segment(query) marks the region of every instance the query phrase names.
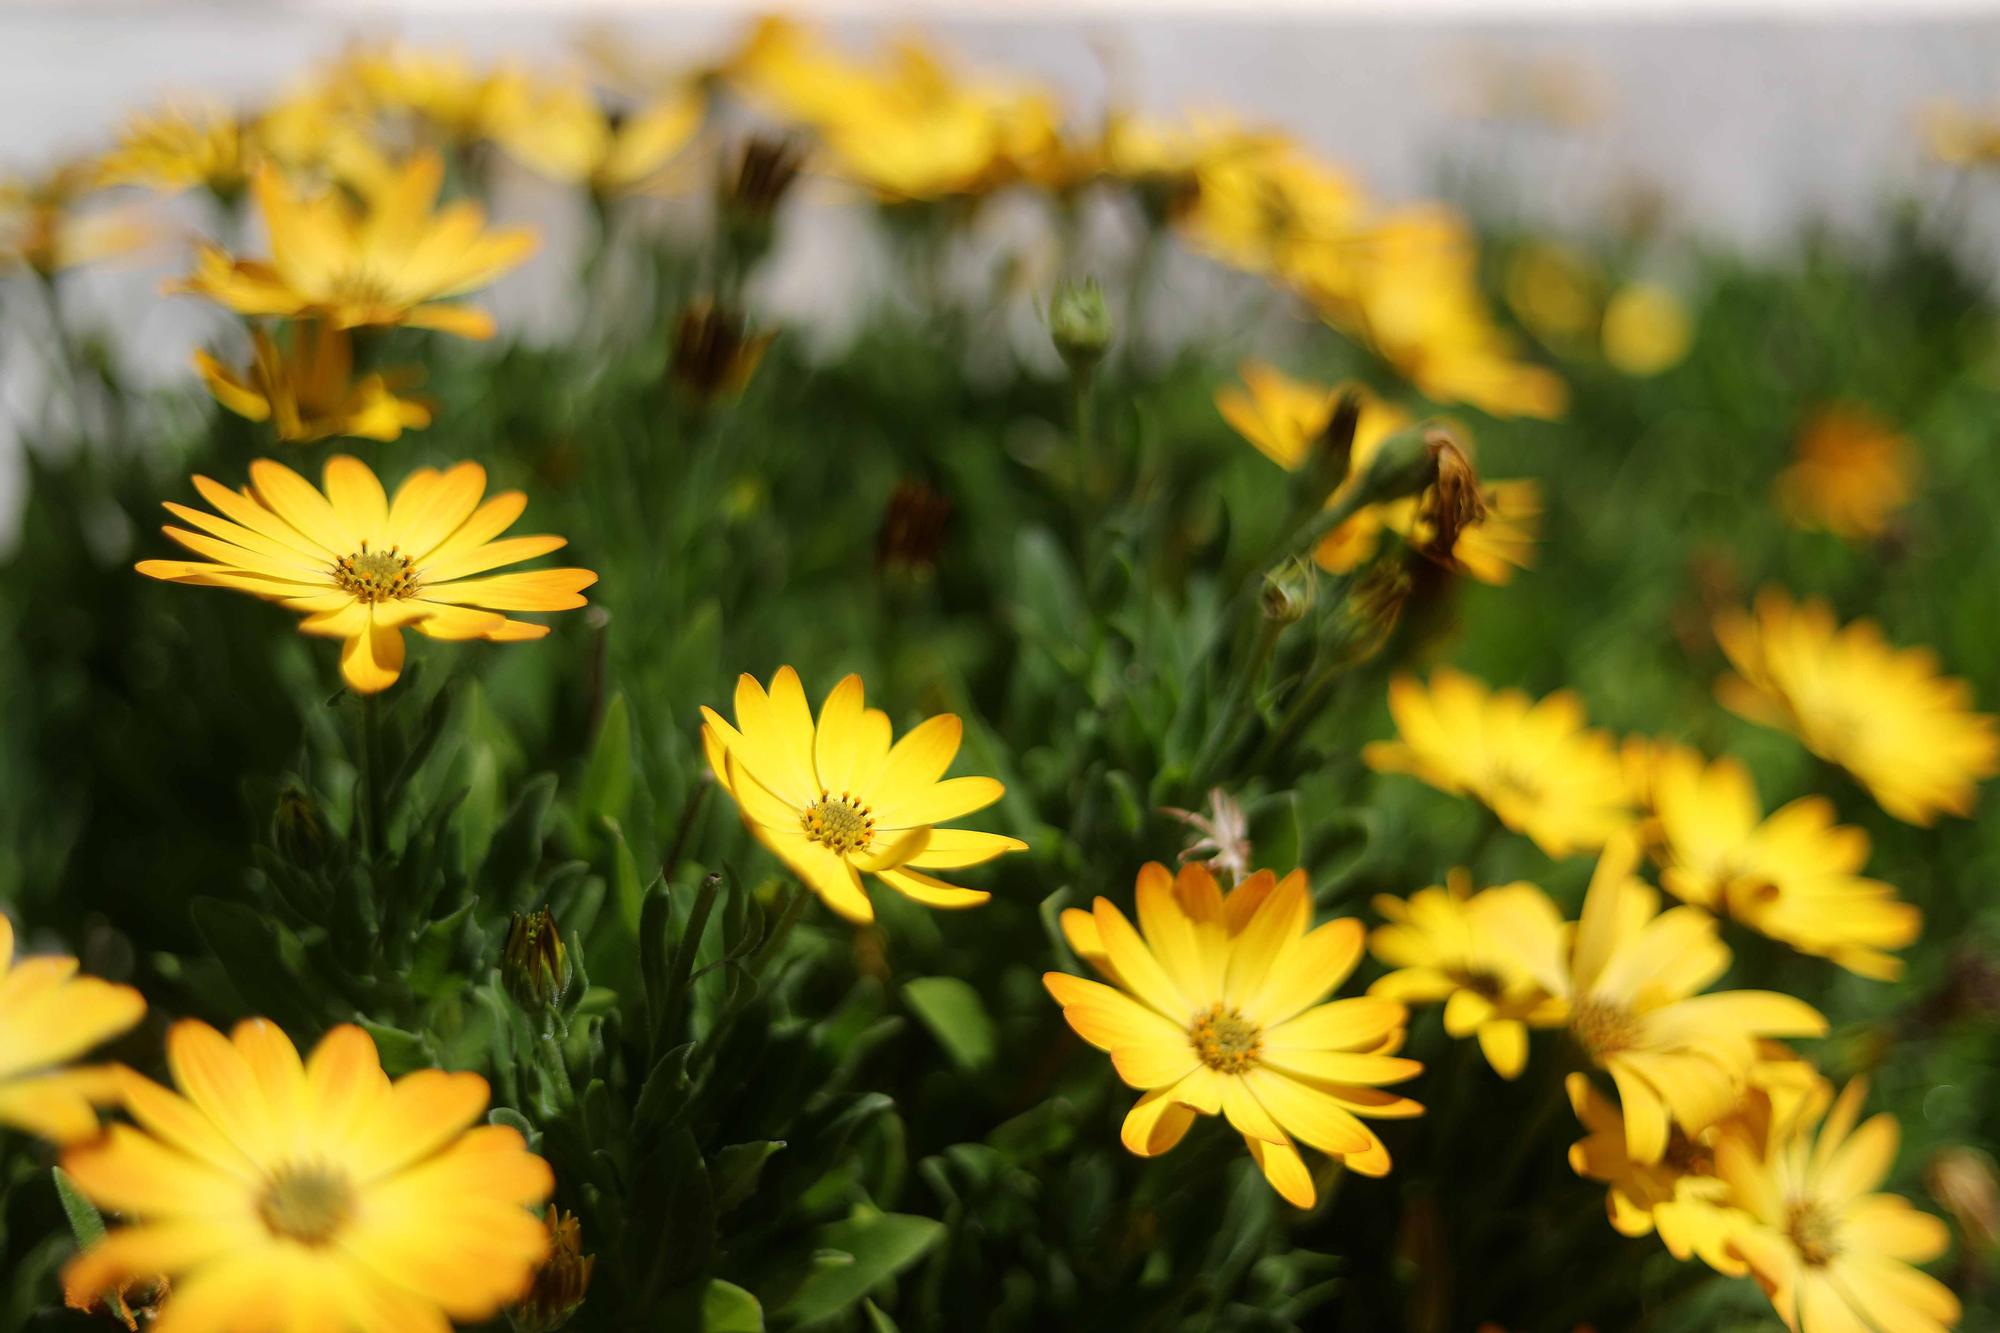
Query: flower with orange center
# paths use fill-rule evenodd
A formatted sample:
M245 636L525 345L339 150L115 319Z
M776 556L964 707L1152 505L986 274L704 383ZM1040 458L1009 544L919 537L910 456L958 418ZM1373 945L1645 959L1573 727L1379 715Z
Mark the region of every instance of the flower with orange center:
M1044 983L1079 1036L1110 1055L1119 1077L1144 1093L1125 1119L1121 1140L1143 1158L1164 1154L1181 1140L1197 1114L1225 1116L1277 1193L1298 1207L1313 1207L1318 1191L1294 1140L1330 1154L1361 1175L1382 1176L1392 1165L1386 1147L1360 1117L1406 1118L1422 1114L1420 1104L1381 1089L1420 1074L1420 1063L1393 1055L1403 1040L1406 1009L1381 995L1324 1001L1361 959L1365 933L1358 920L1341 918L1310 930L1311 901L1303 871L1283 878L1258 870L1225 895L1205 866L1186 863L1177 876L1150 862L1137 877L1138 930L1108 899L1096 898L1092 911L1066 910L1061 922L1071 947L1111 985L1057 972L1045 973Z
M1972 711L1972 690L1964 680L1940 675L1936 656L1929 648L1898 648L1888 643L1876 623L1866 618L1838 626L1828 605L1818 599L1795 603L1784 591L1770 587L1759 594L1752 612L1726 610L1715 622L1715 636L1735 671L1718 681L1715 694L1725 707L1754 722L1790 732L1812 752L1850 772L1895 819L1929 827L1940 814L1971 815L1978 782L2000 771L2000 727L1993 716Z
M711 771L736 802L746 827L835 911L854 922L871 921L874 913L860 878L864 872L913 900L935 908L967 908L986 902L990 894L949 884L925 872L974 866L1027 845L1007 835L938 826L991 804L1005 793L1001 782L985 777L942 778L958 751L964 727L958 717L946 713L926 720L892 745L888 715L865 706L862 681L849 674L828 695L815 722L796 672L787 665L775 674L768 692L748 673L740 677L734 697L735 726L704 706L702 740Z
M173 1292L154 1328L160 1333L304 1332L339 1328L350 1333L446 1333L448 1320L481 1321L527 1289L550 1241L535 1208L552 1191L552 1174L513 1128L479 1123L488 1106L489 1085L477 1075L424 1069L391 1082L367 1033L349 1024L332 1029L304 1061L283 1031L264 1019L239 1023L229 1038L200 1022L182 1021L167 1034L167 1059L179 1092L122 1070L122 1098L137 1126L114 1126L102 1142L67 1151L62 1166L94 1203L128 1219L71 1262L63 1278L72 1299L85 1298L135 1277L168 1276Z
M1890 531L1895 514L1911 502L1917 465L1911 443L1890 424L1855 404L1840 404L1825 409L1811 420L1798 438L1795 461L1778 478L1774 490L1782 514L1796 527L1824 530L1851 541L1872 540Z
M1775 1118L1765 1134L1725 1134L1715 1151L1715 1170L1752 1223L1735 1231L1728 1244L1768 1295L1778 1315L1794 1333L1845 1333L1866 1328L1898 1333L1941 1333L1961 1319L1961 1303L1945 1285L1912 1267L1939 1258L1950 1245L1946 1224L1895 1195L1875 1192L1893 1165L1900 1135L1895 1117L1883 1112L1855 1127L1867 1092L1865 1079L1849 1083L1821 1124L1816 1108L1790 1119Z
M1673 1127L1696 1136L1732 1111L1744 1093L1763 1038L1822 1035L1827 1022L1815 1009L1794 997L1769 991L1702 992L1730 966L1730 950L1720 941L1715 920L1698 908L1683 906L1659 912L1659 893L1634 877L1640 855L1635 838L1623 831L1607 842L1592 877L1579 920L1571 931L1546 899L1524 895L1508 899L1494 913L1491 929L1560 1007L1572 1038L1587 1062L1609 1074L1618 1091L1628 1153L1635 1162L1656 1163L1668 1152Z
M546 535L499 537L526 508L523 492L503 492L481 502L487 477L482 466L465 461L446 470L416 469L390 498L372 471L353 457L335 456L325 466L323 491L280 463L261 459L250 464L252 486L233 491L199 474L193 484L216 513L168 502L164 507L192 527L165 526L164 532L206 560L145 560L136 569L154 579L246 591L305 616L301 632L342 639L341 673L355 691L372 694L396 682L405 656L401 630L407 626L436 639L512 642L544 638L549 626L510 619L502 612L569 610L586 604L581 591L597 580L586 568L555 568L472 577L558 549L566 540Z
M301 195L269 163L257 166L251 186L271 241L269 261L235 259L217 247L204 245L197 254L197 270L175 289L202 295L246 316L317 317L338 328L395 325L430 328L473 338L492 337L495 323L488 312L444 301L483 286L524 260L537 244L535 233L526 228L487 229L481 207L467 199L436 207L445 167L440 156L427 152L383 173L356 201L332 186Z
M63 1144L95 1136L100 1126L94 1107L117 1099L117 1075L111 1068L71 1066L68 1062L134 1026L145 1013L145 1000L132 988L77 974L78 960L68 957L16 958L13 923L0 915L0 1123Z

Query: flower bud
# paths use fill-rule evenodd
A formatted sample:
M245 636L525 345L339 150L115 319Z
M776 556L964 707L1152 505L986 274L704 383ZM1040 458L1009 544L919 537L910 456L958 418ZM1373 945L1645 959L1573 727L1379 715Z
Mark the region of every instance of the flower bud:
M720 211L733 252L746 267L770 250L775 212L801 172L804 154L798 141L794 137L759 134L746 140L732 170L725 173L719 189Z
M582 1255L580 1225L573 1214L560 1214L550 1205L544 1217L550 1243L548 1256L526 1295L507 1309L509 1322L518 1333L555 1333L566 1326L586 1297L596 1257Z
M1282 626L1296 623L1309 613L1315 603L1318 580L1316 566L1307 558L1294 556L1268 571L1264 577L1260 600L1265 619Z
M876 566L885 573L925 578L934 570L953 510L952 501L922 480L908 479L900 481L887 502L876 539Z
M1428 446L1434 459L1436 474L1433 484L1423 503L1424 516L1431 524L1434 534L1424 553L1433 559L1450 565L1459 535L1464 529L1483 521L1486 511L1477 473L1468 456L1449 433L1441 429L1430 431Z
M560 1004L568 989L570 974L567 953L556 922L547 907L534 912L512 914L503 950L501 973L504 986L520 1006L530 1013L542 1013Z
M706 300L696 300L680 315L668 373L696 404L706 407L718 400L738 396L747 385L772 338L771 334L751 335L741 314Z
M1079 283L1063 283L1056 290L1049 311L1048 322L1053 342L1072 371L1081 374L1089 372L1103 356L1114 336L1113 324L1100 285L1093 279Z
M1387 435L1376 449L1367 471L1360 476L1355 501L1356 510L1375 504L1390 502L1419 494L1433 484L1437 476L1436 456L1431 449L1429 436L1435 428L1431 423L1421 423Z

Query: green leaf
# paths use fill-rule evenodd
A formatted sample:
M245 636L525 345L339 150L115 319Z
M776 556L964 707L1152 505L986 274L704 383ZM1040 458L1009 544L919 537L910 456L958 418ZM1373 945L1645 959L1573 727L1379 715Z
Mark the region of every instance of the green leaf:
M815 1259L822 1255L833 1262L811 1262L806 1276L778 1312L789 1321L805 1324L830 1319L849 1311L867 1295L916 1262L944 1237L945 1227L935 1219L905 1214L863 1213L847 1220L817 1227L812 1234Z
M872 1333L900 1333L898 1326L892 1318L881 1310L872 1300L864 1300L863 1307Z
M717 1279L709 1282L703 1294L701 1305L701 1326L703 1333L762 1333L765 1327L761 1303L751 1293L731 1283Z
M354 1020L369 1034L377 1046L384 1072L393 1078L420 1069L434 1067L441 1063L427 1036L358 1017Z
M577 797L577 826L580 840L587 840L598 834L601 819L621 821L625 819L633 784L633 747L629 710L625 696L620 693L613 696L606 707Z
M407 977L412 992L422 999L432 998L440 988L446 976L455 950L463 936L466 923L477 904L477 898L470 898L460 907L445 917L430 923L419 936Z
M196 898L189 907L197 931L251 1011L289 1029L311 1026L317 1017L307 997L319 992L298 937L249 906L213 898Z
M961 1069L973 1073L986 1068L993 1062L997 1041L995 1027L976 989L958 977L938 976L912 979L902 987L905 1001L938 1040L954 1063Z
M94 1205L77 1187L73 1179L59 1167L53 1167L52 1176L63 1209L79 1248L87 1247L103 1237L106 1231L102 1216Z
M721 1149L711 1170L717 1211L721 1212L737 1206L754 1193L765 1162L770 1156L787 1146L784 1140L770 1140L727 1145Z

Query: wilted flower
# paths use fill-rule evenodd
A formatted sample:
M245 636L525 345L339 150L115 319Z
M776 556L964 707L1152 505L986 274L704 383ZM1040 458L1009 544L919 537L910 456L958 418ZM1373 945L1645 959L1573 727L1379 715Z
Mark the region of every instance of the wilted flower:
M1782 513L1796 527L1827 530L1847 540L1872 540L1889 532L1894 515L1911 501L1917 463L1910 442L1890 424L1858 404L1837 404L1815 415L1799 436L1795 461L1778 477L1774 490Z
M501 977L508 992L524 1010L538 1014L561 1004L570 984L570 964L557 922L547 907L528 913L512 912L502 952Z
M1113 324L1100 287L1093 278L1080 283L1065 282L1058 287L1051 302L1048 319L1051 336L1056 348L1073 372L1083 374L1093 369L1108 348L1113 337Z
M597 1256L581 1254L581 1228L576 1216L549 1206L543 1221L549 1236L549 1253L527 1294L507 1309L509 1321L516 1333L556 1333L565 1327L586 1298Z
M743 314L703 298L688 305L679 318L668 374L696 403L704 406L742 394L775 335L771 333L749 334Z
M1209 790L1207 814L1171 807L1162 807L1162 811L1201 835L1182 850L1179 859L1180 863L1198 862L1222 871L1228 884L1233 885L1249 875L1252 847L1248 834L1248 820L1240 804L1221 787Z
M1972 711L1972 690L1964 680L1940 675L1935 654L1927 648L1898 649L1886 642L1877 623L1864 619L1839 626L1826 603L1814 599L1796 604L1784 591L1772 587L1758 594L1753 611L1727 610L1715 620L1716 638L1736 671L1718 681L1715 692L1721 704L1749 720L1790 732L1812 752L1852 773L1889 814L1908 823L1929 827L1940 813L1969 816L1976 800L1978 782L2000 771L2000 729L1992 716Z
M1487 511L1480 489L1479 477L1464 449L1448 429L1436 428L1426 432L1425 442L1436 467L1435 479L1419 500L1418 517L1429 525L1432 536L1418 548L1431 558L1451 565L1461 532L1484 521Z
M281 349L267 329L251 329L254 359L246 371L238 375L202 349L194 352L195 365L217 400L229 410L254 422L272 421L278 440L306 444L340 435L385 441L397 439L405 429L422 429L430 424L433 412L425 401L399 397L396 391L414 382L421 373L413 370L371 373L358 380L352 378L353 351L351 334L321 320L294 322L289 345Z
M473 577L565 546L561 537L538 535L495 540L526 508L523 492L504 492L479 503L487 482L484 468L466 461L446 470L417 468L389 498L372 470L352 457L335 456L326 462L323 491L280 463L260 458L249 465L253 485L234 492L199 474L193 484L216 514L166 501L167 510L199 531L168 525L163 531L207 561L145 560L136 569L151 578L245 591L305 616L300 632L342 639L341 673L356 692L374 693L396 682L405 656L401 630L407 626L437 639L513 642L542 638L549 626L509 619L502 611L560 611L585 605L581 591L597 580L592 571L565 567Z
M438 302L480 288L523 260L538 243L533 232L524 228L486 229L482 209L466 200L435 208L445 169L437 154L421 154L393 171L357 205L343 192L331 188L309 195L298 195L273 167L260 166L253 179L253 191L271 238L271 261L234 260L218 247L204 245L198 253L197 270L175 289L205 296L245 315L312 316L341 329L373 325L410 325L486 339L495 331L491 315L470 307Z

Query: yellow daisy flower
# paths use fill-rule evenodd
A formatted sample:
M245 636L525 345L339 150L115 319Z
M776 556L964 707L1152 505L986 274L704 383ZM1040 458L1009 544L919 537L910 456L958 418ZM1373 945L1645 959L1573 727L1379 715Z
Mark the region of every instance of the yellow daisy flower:
M1655 754L1650 787L1652 818L1648 827L1663 886L1683 901L1727 915L1800 951L1825 957L1858 974L1886 980L1900 976L1902 963L1885 951L1912 944L1921 930L1921 914L1916 907L1898 900L1893 886L1860 876L1869 854L1869 837L1859 828L1836 825L1833 804L1822 796L1801 797L1764 818L1748 768L1729 756L1706 765L1698 752L1672 745Z
M1232 267L1266 276L1290 280L1309 254L1344 252L1366 220L1369 204L1355 179L1281 136L1271 135L1259 143L1241 145L1244 150L1215 155L1200 166L1194 199L1176 217L1182 233L1195 248Z
M256 422L272 421L279 440L307 443L338 436L352 436L383 441L396 440L405 429L422 429L432 422L431 408L422 401L398 397L395 391L415 379L415 372L370 373L357 381L352 378L353 349L350 333L320 321L295 323L290 346L281 350L267 329L252 328L254 360L244 373L234 372L204 350L194 352L195 365L217 401L234 413Z
M1846 1333L1867 1328L1899 1333L1941 1333L1962 1317L1960 1303L1946 1286L1911 1266L1939 1258L1950 1245L1946 1225L1898 1196L1874 1192L1892 1167L1900 1137L1896 1120L1884 1112L1855 1127L1867 1091L1864 1079L1848 1084L1821 1125L1817 1109L1789 1120L1775 1118L1767 1135L1725 1135L1716 1146L1715 1170L1752 1222L1731 1237L1731 1249L1745 1263L1788 1328L1798 1333Z
M78 960L67 957L16 958L13 923L0 915L0 1124L63 1144L94 1137L100 1127L93 1107L117 1101L116 1073L109 1067L70 1067L67 1062L133 1027L145 1013L145 999L131 987L77 974Z
M1225 895L1204 865L1185 863L1176 877L1159 863L1148 863L1137 877L1138 930L1108 900L1098 897L1090 913L1068 908L1060 920L1072 948L1112 985L1051 971L1042 979L1077 1034L1109 1055L1121 1080L1145 1092L1123 1122L1122 1141L1136 1156L1160 1156L1180 1141L1198 1113L1226 1117L1275 1191L1298 1208L1313 1207L1318 1191L1293 1139L1340 1159L1347 1168L1372 1177L1386 1174L1392 1162L1378 1136L1358 1117L1405 1118L1422 1114L1421 1104L1380 1089L1422 1073L1422 1064L1393 1055L1404 1039L1405 1006L1377 995L1321 1003L1350 974L1362 955L1365 931L1352 917L1308 929L1312 904L1302 870L1279 880L1270 870L1254 872Z
M1492 927L1540 985L1560 1002L1569 1032L1588 1062L1608 1073L1618 1089L1629 1156L1640 1163L1660 1162L1668 1148L1673 1124L1696 1136L1729 1113L1745 1092L1761 1038L1821 1035L1827 1027L1820 1013L1795 997L1767 991L1701 992L1727 969L1731 958L1712 917L1695 907L1679 906L1659 914L1659 893L1634 877L1639 855L1635 838L1621 831L1606 844L1588 888L1580 919L1571 932L1544 897L1517 894L1497 906Z
M1716 638L1736 672L1719 680L1715 693L1725 707L1752 721L1790 732L1814 753L1850 772L1891 816L1912 824L1929 827L1940 813L1968 816L1974 807L1977 783L2000 770L2000 730L1992 716L1973 712L1971 688L1961 679L1939 675L1936 656L1927 648L1898 649L1887 642L1875 622L1863 618L1839 627L1826 603L1814 599L1796 603L1780 589L1760 592L1753 613L1728 610L1715 620Z
M200 1022L181 1021L167 1035L167 1059L179 1093L123 1070L122 1097L137 1126L115 1126L101 1143L67 1151L63 1167L96 1204L129 1219L70 1263L63 1277L68 1292L86 1298L131 1278L165 1275L173 1292L156 1327L163 1333L227 1333L247 1329L447 1333L449 1320L483 1321L526 1290L549 1245L548 1232L534 1211L552 1190L552 1174L513 1128L479 1123L489 1103L489 1085L477 1075L424 1069L392 1082L383 1072L372 1040L357 1026L338 1026L302 1061L290 1038L265 1019L240 1023L229 1038Z
M1342 393L1357 393L1360 404L1347 479L1328 499L1329 507L1344 501L1351 487L1359 485L1384 440L1412 423L1408 413L1357 386L1324 386L1292 378L1263 363L1247 362L1238 369L1243 387L1226 386L1216 392L1214 403L1226 422L1264 455L1290 472L1307 466L1314 443L1325 433ZM1541 506L1539 486L1533 480L1502 480L1480 486L1485 516L1460 531L1451 558L1468 575L1488 584L1507 584L1516 569L1531 565ZM1425 548L1435 534L1418 496L1367 507L1327 534L1315 548L1315 561L1330 573L1347 573L1374 558L1385 532L1392 532L1414 547Z
M746 827L833 910L855 923L873 920L873 910L861 882L863 872L919 903L938 908L963 908L985 903L991 894L956 887L925 872L966 867L1027 847L1021 840L999 834L937 826L990 805L1004 794L1002 783L987 777L942 778L961 745L962 723L951 713L929 718L892 745L890 719L880 710L865 707L862 682L856 674L843 678L825 698L815 723L796 672L787 665L774 675L768 694L750 674L740 676L734 697L735 726L704 705L702 738L710 769L737 804Z
M1595 849L1631 821L1628 786L1619 754L1608 734L1587 728L1583 706L1576 694L1563 689L1534 702L1517 689L1490 690L1482 681L1449 668L1438 668L1426 686L1406 676L1391 681L1388 703L1399 734L1395 741L1372 742L1363 749L1363 760L1379 772L1405 772L1447 792L1472 796L1490 808L1506 827L1527 835L1552 858Z
M1635 283L1620 289L1609 298L1603 314L1600 335L1606 361L1623 373L1644 379L1664 372L1684 359L1693 341L1693 322L1683 302L1669 289L1653 283Z
M35 181L0 181L0 274L16 263L46 277L61 271L138 250L152 238L151 230L121 210L84 211L79 205L94 183L95 167L85 163L70 163Z
M353 90L370 109L391 115L412 115L452 144L469 144L488 137L509 118L525 76L519 69L478 67L459 52L422 50L398 44L361 49L348 54L333 72L331 82Z
M1372 904L1388 923L1372 932L1368 945L1377 959L1395 970L1374 981L1368 992L1414 1005L1444 1003L1444 1029L1454 1038L1475 1035L1490 1066L1504 1078L1514 1079L1526 1064L1528 1028L1559 1025L1565 1013L1510 951L1502 946L1488 920L1507 896L1542 893L1534 884L1516 883L1473 892L1470 871L1456 868L1448 872L1446 886L1425 888L1405 899L1377 895Z
M169 192L205 186L222 195L234 195L246 186L255 154L253 134L232 110L211 101L165 107L129 118L117 145L97 163L98 182L106 186L133 185Z
M1464 402L1497 417L1558 418L1568 407L1565 381L1548 368L1522 360L1515 340L1496 323L1478 284L1478 244L1468 221L1443 206L1425 205L1390 214L1337 241L1301 249L1289 258L1286 275L1329 323L1367 344L1426 396L1438 402Z
M1889 531L1893 517L1911 501L1917 464L1910 442L1890 424L1855 404L1841 404L1824 409L1809 422L1798 439L1795 462L1778 477L1774 490L1782 514L1796 527L1829 531L1847 540L1872 540Z
M259 458L250 465L252 485L234 492L199 474L192 481L215 514L167 501L164 508L199 531L167 524L163 531L207 560L146 560L137 571L157 579L246 591L305 616L300 632L342 639L341 670L348 684L361 694L383 690L396 681L405 655L401 629L407 626L436 639L512 642L544 638L549 626L509 619L501 612L565 610L586 605L581 592L597 580L586 568L558 568L471 577L561 548L565 539L546 535L498 537L526 508L521 491L500 492L481 503L487 475L475 462L411 472L390 499L371 469L352 457L336 456L326 462L321 490L278 462Z
M203 245L197 255L197 270L174 289L202 295L244 315L320 318L340 328L391 324L431 328L474 338L490 338L495 326L488 312L440 301L479 288L522 261L538 244L533 231L521 227L487 230L480 206L465 199L436 208L444 164L435 153L414 156L365 193L362 206L330 186L308 196L299 196L273 167L261 165L253 175L253 191L271 239L270 261L235 260L216 246Z
M524 164L553 179L581 184L602 196L645 186L691 141L701 125L707 106L707 93L693 83L657 96L626 114L612 115L584 85L566 82L537 85L521 84L511 93L493 128L494 141Z

